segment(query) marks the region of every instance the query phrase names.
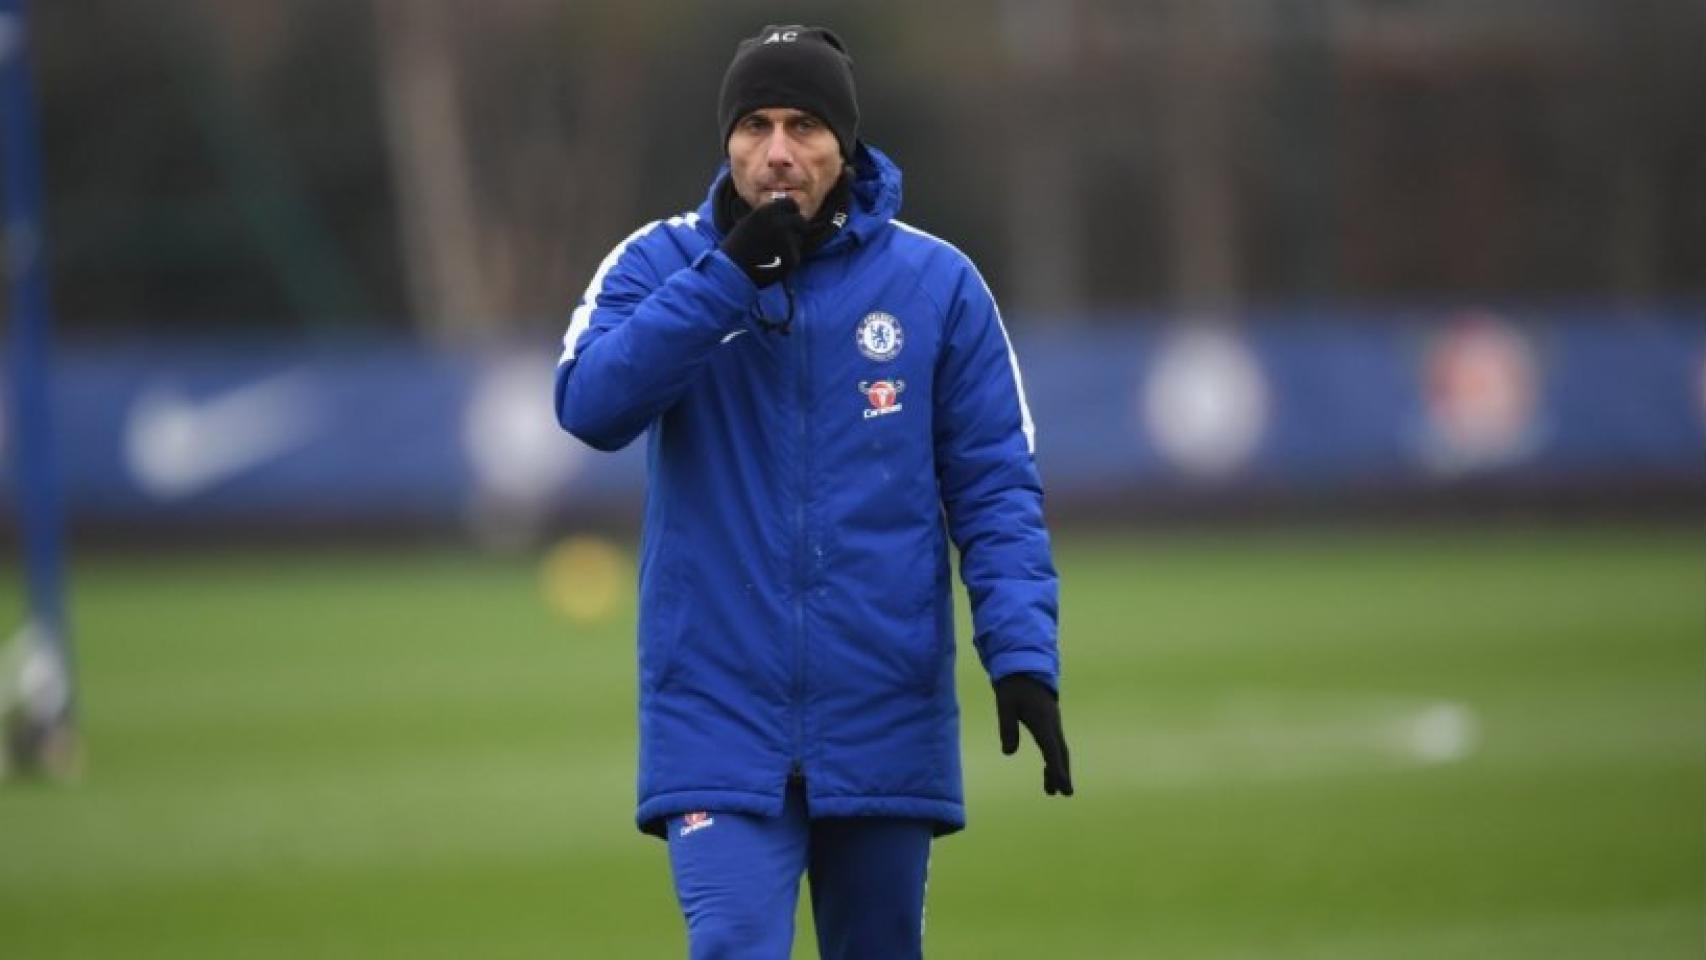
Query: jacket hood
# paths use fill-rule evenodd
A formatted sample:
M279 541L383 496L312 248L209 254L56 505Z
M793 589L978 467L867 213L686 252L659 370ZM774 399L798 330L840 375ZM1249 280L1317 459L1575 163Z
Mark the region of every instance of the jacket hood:
M860 140L856 148L854 166L856 174L852 189L852 213L841 235L851 236L862 244L868 242L874 234L889 224L899 212L902 198L902 171L884 152ZM715 199L722 184L729 176L729 163L725 160L718 168L703 202L698 209L700 227L720 240L722 234L714 224ZM833 249L843 242L839 237L826 244L825 249Z

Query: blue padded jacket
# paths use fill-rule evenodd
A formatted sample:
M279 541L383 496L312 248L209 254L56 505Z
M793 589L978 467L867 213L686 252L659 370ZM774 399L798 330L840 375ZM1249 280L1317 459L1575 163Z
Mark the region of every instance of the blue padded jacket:
M894 219L901 201L901 172L881 151L859 146L848 223L791 274L795 316L788 335L762 328L758 318L787 315L783 285L760 289L722 252L712 212L717 182L698 211L645 225L606 256L571 318L556 376L556 411L562 427L596 449L617 450L648 430L648 483L639 568L639 752L637 825L659 836L664 817L699 810L779 815L790 776L803 776L811 816L901 816L934 820L941 834L964 827L948 537L959 549L978 653L991 680L1025 672L1057 684L1057 590L1020 371L991 293L970 261L951 245Z

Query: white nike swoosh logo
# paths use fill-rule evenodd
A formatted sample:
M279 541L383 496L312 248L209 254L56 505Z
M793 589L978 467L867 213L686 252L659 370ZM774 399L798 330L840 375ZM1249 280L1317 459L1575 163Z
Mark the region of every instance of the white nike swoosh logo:
M318 426L318 397L304 372L288 371L192 402L170 385L150 385L135 402L126 421L125 458L131 473L142 490L159 500L182 499L218 485L262 463L277 458L307 441Z
M782 259L778 254L770 263L758 265L758 269L773 269L779 267L782 263Z
M742 329L744 330L737 330L727 334L721 339L720 343L725 344L737 337L748 332L749 331Z

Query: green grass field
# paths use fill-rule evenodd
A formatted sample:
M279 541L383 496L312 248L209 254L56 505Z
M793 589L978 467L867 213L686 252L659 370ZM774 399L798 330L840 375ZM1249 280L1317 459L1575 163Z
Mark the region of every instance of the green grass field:
M989 697L966 642L960 651L970 830L939 843L933 857L926 950L942 958L1678 958L1706 956L1706 552L1692 529L1671 535L1631 531L1237 535L1063 540L1065 711L1079 796L1044 798L1036 759L999 756ZM544 602L539 563L451 553L376 551L82 559L73 573L88 765L81 784L0 787L0 957L249 958L350 957L670 957L684 954L662 846L632 829L632 600L595 625L569 623ZM0 581L0 613L20 618L15 575ZM804 927L795 956L816 956Z

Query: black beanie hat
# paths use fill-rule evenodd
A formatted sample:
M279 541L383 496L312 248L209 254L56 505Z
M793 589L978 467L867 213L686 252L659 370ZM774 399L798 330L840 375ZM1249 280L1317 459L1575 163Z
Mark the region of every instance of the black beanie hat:
M850 58L839 38L829 29L796 25L766 26L758 35L741 41L723 79L719 99L719 114L724 152L735 124L752 111L765 108L793 108L813 114L825 122L837 138L844 158L852 159L857 139L858 113Z

